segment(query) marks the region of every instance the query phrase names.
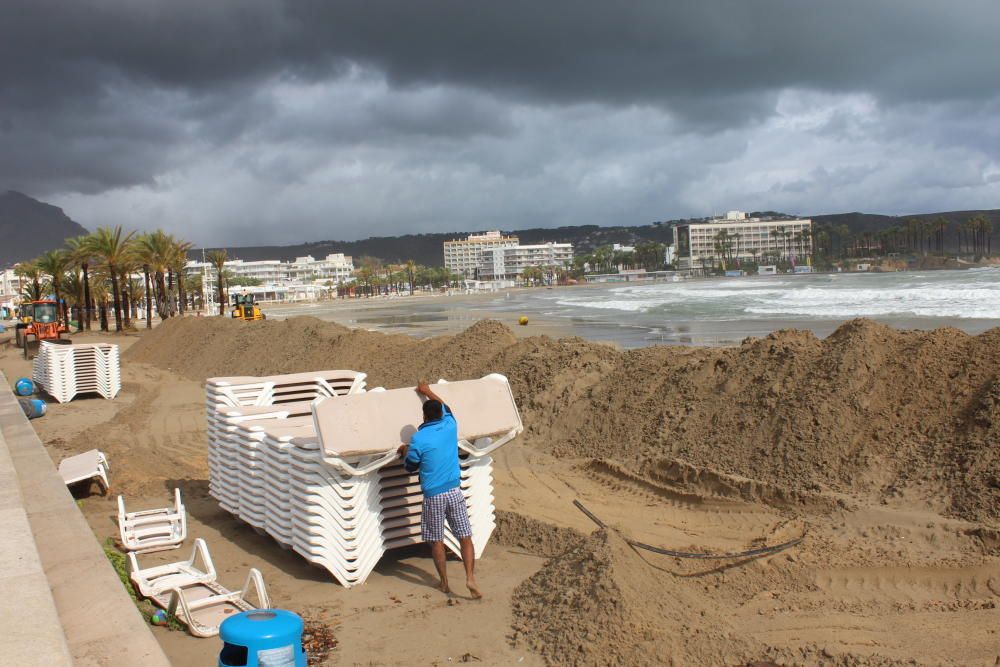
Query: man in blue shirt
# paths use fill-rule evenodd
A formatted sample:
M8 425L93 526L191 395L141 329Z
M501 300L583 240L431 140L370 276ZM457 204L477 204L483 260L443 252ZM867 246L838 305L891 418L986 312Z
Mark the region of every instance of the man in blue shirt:
M446 568L446 555L444 543L444 523L446 519L455 537L459 539L468 588L474 599L482 597L474 576L475 557L467 506L460 485L461 481L458 453L458 435L457 422L449 409L425 382L420 382L416 390L427 399L423 404L423 423L411 438L409 445L400 445L399 452L407 472L418 472L422 492L424 496L421 520L422 540L430 544L432 557L440 579L439 589L450 594Z

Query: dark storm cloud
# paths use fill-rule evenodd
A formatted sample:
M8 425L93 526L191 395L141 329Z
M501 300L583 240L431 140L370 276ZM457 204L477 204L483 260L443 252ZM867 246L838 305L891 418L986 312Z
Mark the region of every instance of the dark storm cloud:
M0 185L70 202L95 219L108 220L124 205L164 225L192 198L203 217L196 228L252 227L293 211L307 236L358 236L355 226L383 231L481 226L468 221L488 210L498 226L628 221L629 216L661 218L664 206L679 215L697 212L696 206L808 206L818 198L833 208L853 195L852 209L952 201L956 178L994 184L1000 141L997 119L1000 4L994 0L950 2L919 0L644 2L570 2L163 0L14 0L0 8ZM909 166L909 160L945 157L964 162L947 176ZM906 175L926 190L907 200L882 193Z

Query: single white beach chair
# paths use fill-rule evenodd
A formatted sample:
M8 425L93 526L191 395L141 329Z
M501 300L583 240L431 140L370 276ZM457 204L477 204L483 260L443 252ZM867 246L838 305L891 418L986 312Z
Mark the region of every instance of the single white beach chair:
M118 495L118 521L122 543L128 551L147 553L178 548L187 536L186 511L181 499L180 490L175 488L173 507L132 512L126 512L123 496Z
M89 480L96 480L102 488L102 492L106 495L110 487L108 476L109 464L105 455L96 448L83 453L60 460L58 471L67 486Z
M152 600L187 626L190 633L197 637L212 637L218 635L220 625L227 618L240 612L270 608L271 604L261 573L255 568L251 568L243 587L235 591L230 591L215 581L193 583L173 588L168 594L160 594L152 596Z
M174 589L188 587L196 584L216 581L216 571L204 539L196 537L190 558L183 561L144 568L140 568L136 552L128 553L129 576L140 595L147 598L168 593Z

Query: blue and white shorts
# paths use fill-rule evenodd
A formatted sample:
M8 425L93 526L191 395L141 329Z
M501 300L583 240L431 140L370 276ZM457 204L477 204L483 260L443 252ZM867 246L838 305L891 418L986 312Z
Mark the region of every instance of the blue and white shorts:
M421 534L423 542L441 542L444 538L444 524L446 519L455 538L470 537L472 533L465 498L460 488L455 488L444 493L424 498L423 502L421 522Z

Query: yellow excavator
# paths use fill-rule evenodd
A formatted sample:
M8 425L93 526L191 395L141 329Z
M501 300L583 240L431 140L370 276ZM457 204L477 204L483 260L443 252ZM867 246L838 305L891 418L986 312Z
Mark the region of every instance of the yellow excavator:
M254 294L244 293L232 295L232 301L233 309L231 313L232 318L247 321L254 321L265 320L266 316L255 302Z

